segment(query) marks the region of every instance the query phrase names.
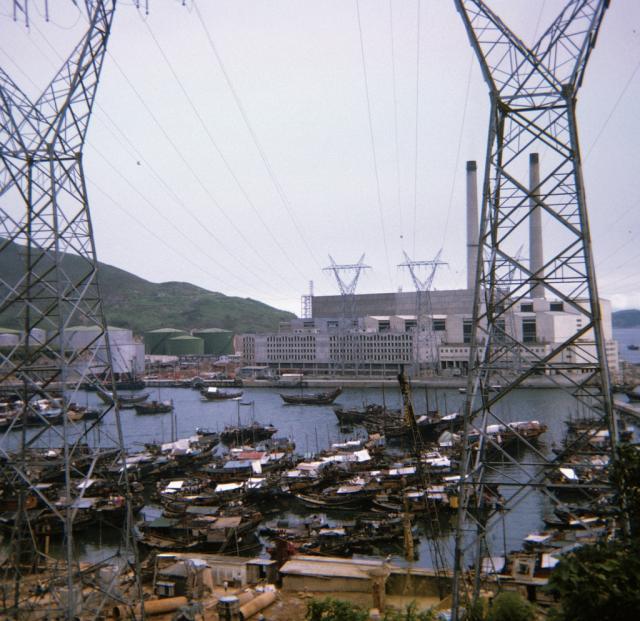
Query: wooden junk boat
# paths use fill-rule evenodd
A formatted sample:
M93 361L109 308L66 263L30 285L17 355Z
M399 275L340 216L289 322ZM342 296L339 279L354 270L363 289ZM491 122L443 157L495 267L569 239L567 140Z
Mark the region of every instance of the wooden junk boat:
M333 391L327 392L310 393L290 394L280 394L285 404L308 405L331 405L342 392L342 387L336 387Z
M173 409L173 400L157 401L152 401L140 403L133 406L137 414L158 414L171 412Z
M361 408L343 408L336 405L333 409L334 413L340 425L345 425L364 424L365 421L372 419L376 420L385 416L388 411L383 405L375 404L369 404Z
M236 391L225 390L221 390L217 387L208 387L200 389L201 396L208 401L229 400L234 399L238 399L242 396L243 392L242 390Z
M118 405L120 409L132 408L136 405L144 402L149 398L149 393L139 393L141 394L125 396L118 394L117 399ZM98 388L96 392L99 398L106 404L110 405L114 403L114 397L112 392Z
M266 425L256 422L248 425L227 426L220 434L220 439L222 443L228 446L240 446L245 444L258 442L270 439L277 431L277 428L270 424Z

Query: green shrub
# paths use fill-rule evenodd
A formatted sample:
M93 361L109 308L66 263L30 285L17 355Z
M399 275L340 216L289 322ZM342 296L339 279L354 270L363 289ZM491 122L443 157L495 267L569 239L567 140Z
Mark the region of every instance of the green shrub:
M585 545L563 556L551 575L547 591L560 602L552 617L559 621L572 621L576 619L583 621L621 621L629 619L637 619L640 608L640 543L606 542L602 541L592 545Z
M532 621L535 617L535 609L533 605L518 594L518 593L506 591L501 593L494 599L486 621Z
M369 616L367 611L353 603L328 597L322 600L313 599L308 603L306 617L307 621L367 621Z
M485 617L485 608L486 600L476 600L476 601L467 605L463 617L462 616L463 621L484 621Z
M417 606L415 602L411 602L401 611L389 609L384 613L383 621L435 621L436 617L434 612L431 610L427 610L420 612L417 611Z

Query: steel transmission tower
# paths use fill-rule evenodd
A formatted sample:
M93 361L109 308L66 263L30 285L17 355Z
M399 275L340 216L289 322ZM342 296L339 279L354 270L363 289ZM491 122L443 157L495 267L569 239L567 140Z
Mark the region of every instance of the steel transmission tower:
M371 267L363 263L365 255L364 252L356 264L337 264L329 254L331 265L322 269L333 272L342 297L342 316L339 320L338 334L335 338L338 347L330 348L330 357L337 361L340 365L342 373L345 373L346 365L348 360L357 367L357 363L361 356L357 343L357 339L351 339L349 333L355 325L357 311L355 293L359 279L363 271Z
M617 441L617 426L612 400L586 207L576 121L576 97L606 9L608 0L570 0L533 47L527 47L482 0L455 0L490 91L490 116L471 341L470 371L465 412L464 450L461 465L461 489L454 566L454 619L457 615L467 566L475 565L473 595L477 596L480 583L481 557L489 558L490 532L509 518L531 492L540 494L539 501L558 507L558 500L543 484L545 473L566 464L571 446L556 455L535 446L518 434L526 450L526 465L502 449L488 432L488 425L505 424L504 399L529 378L542 375L573 397L573 408L597 418L610 435L611 458ZM535 321L525 326L520 313L545 296L575 318L558 342L543 344L536 336ZM529 230L533 231L528 263L519 258L517 249ZM467 437L473 426L479 433L480 441L472 447ZM496 474L495 462L509 465L509 476ZM546 173L539 175L539 159L529 152L540 151ZM500 502L489 503L490 493L501 495ZM542 257L542 230L546 256ZM507 328L515 320L516 330ZM511 363L521 360L518 369Z
M118 409L101 405L97 420L76 423L80 388L87 383L100 384L108 377L114 389L107 330L101 302L96 257L85 180L82 152L114 14L115 0L85 1L88 26L83 37L39 98L33 102L0 68L0 261L15 265L11 279L0 281L0 320L14 322L20 330L19 343L0 352L0 385L5 397L17 405L18 414L0 435L0 494L15 501L14 526L8 544L9 559L0 584L6 615L22 618L96 618L105 614L105 607L115 601L127 607L132 600L140 601L141 592L125 592L120 581L137 560L132 538L132 517L122 434ZM125 501L121 543L95 566L80 568L74 537L93 476L105 476ZM80 324L93 336L78 346L67 330ZM57 533L62 533L63 553L55 559L48 546ZM41 408L43 398L60 407L58 417L46 417ZM106 573L97 569L109 564Z
M439 259L443 250L440 250L433 260L412 260L404 250L405 262L398 265L409 270L416 292L416 324L415 369L417 375L420 371L420 361L425 360L433 369L437 369L437 344L435 340L430 293L432 289L432 284L439 266L447 264Z
M363 263L365 255L364 253L356 264L336 264L335 260L329 255L331 265L322 269L325 271L331 271L334 275L342 297L343 315L344 319L355 319L356 310L355 305L355 293L359 279L363 271L371 267ZM346 273L350 275L349 279L345 278Z

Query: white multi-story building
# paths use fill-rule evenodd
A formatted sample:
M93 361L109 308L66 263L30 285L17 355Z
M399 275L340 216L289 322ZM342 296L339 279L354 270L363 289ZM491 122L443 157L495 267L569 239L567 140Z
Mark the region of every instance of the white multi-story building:
M279 331L265 334L244 334L238 339L243 364L268 366L280 372L297 371L315 374L372 376L394 374L403 365L413 374L435 373L457 375L467 373L472 329L472 312L444 313L440 307L437 313L419 319L414 315L368 315L355 320L328 318L298 319L281 324ZM576 308L564 308L562 302L535 299L521 301L505 319L504 333L494 339L495 346L500 348L504 342L505 353L502 359L505 367L515 368L528 366L532 360L551 356L549 361L579 370L591 366L596 358L595 344L592 331L587 331L569 348L563 348L559 358L552 355L557 347L580 330L583 316ZM607 360L613 375L618 371L618 348L612 337L610 305L603 299L601 303ZM468 301L468 293L463 291L461 297ZM514 340L522 345L513 346Z
M238 340L245 364L269 365L281 370L307 371L312 373L374 375L395 373L401 365L408 366L414 375L429 372L460 374L467 372L469 362L478 246L478 213L476 163L467 161L467 289L437 290L426 292L394 292L353 295L348 304L353 319L344 318L346 304L343 296L312 296L311 301L312 319L299 319L283 325L278 332L258 335L243 335ZM545 287L537 285L529 289L530 298L523 298L504 314L504 321L498 323L490 344L499 349L492 358L508 369L529 368L534 361L540 364L540 373L550 372L545 364L572 372L589 371L597 358L594 334L584 328L587 314L580 312L580 302L573 304L544 299ZM600 303L607 361L613 376L618 374L618 349L612 335L610 302L601 299ZM544 267L542 228L530 217L530 264L536 274ZM532 165L538 165L538 159L531 158Z

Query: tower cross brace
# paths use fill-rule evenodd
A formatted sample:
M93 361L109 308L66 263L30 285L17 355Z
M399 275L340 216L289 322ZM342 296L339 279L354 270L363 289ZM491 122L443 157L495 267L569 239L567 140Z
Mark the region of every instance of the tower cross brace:
M110 589L138 558L133 542L131 497L118 407L104 405L89 424L76 422L78 391L88 383L104 388L106 380L115 393L107 328L102 308L95 249L82 157L84 144L115 11L115 0L85 1L88 26L83 37L37 100L32 101L4 70L0 69L0 260L14 262L17 270L0 283L0 319L17 323L20 329L18 343L0 353L0 383L20 409L0 434L0 475L3 489L11 491L18 503L10 544L11 561L5 565L4 582L14 584L9 613L18 616L28 609L59 618L74 619L80 613L101 616L110 598L103 591L88 603L83 597L77 552L74 548L74 534L91 476L98 470L110 473L125 499L121 546L110 560L116 569ZM40 593L32 593L24 579L30 568L40 572L49 562L47 535L37 529L29 509L33 501L50 514L50 527L63 533L65 559L46 572L47 588ZM45 449L50 451L45 466L63 478L62 496L56 496L56 486L43 486L39 480ZM80 324L92 335L81 344L76 343L68 328ZM42 399L59 406L60 415L47 417L41 409ZM23 12L28 21L27 3L22 4Z
M489 434L489 426L509 424L505 398L532 377L539 376L570 394L577 407L595 417L610 436L610 457L614 457L617 433L587 215L576 119L576 98L608 4L608 0L568 0L555 19L534 45L528 47L489 7L485 0L454 0L490 90L490 114L474 304L461 469L460 500L454 559L454 620L459 618L459 605L466 585L464 568L471 562L475 569L472 593L477 596L480 585L483 555L492 556L488 551L489 534L531 493L538 493L556 507L560 500L544 484L547 474L567 465L572 445L556 456L514 431L527 453L526 466L513 457ZM552 346L538 341L533 321L526 332L521 310L539 304L545 297L576 317L575 325ZM546 258L540 258L538 248L530 248L532 261L526 261L517 251L532 218L540 218L544 229ZM533 183L526 177L529 151L539 151L545 172ZM513 466L512 481L496 479L492 462L506 460ZM487 494L498 491L502 501L490 503ZM478 433L479 440L472 444L469 439L470 432Z

